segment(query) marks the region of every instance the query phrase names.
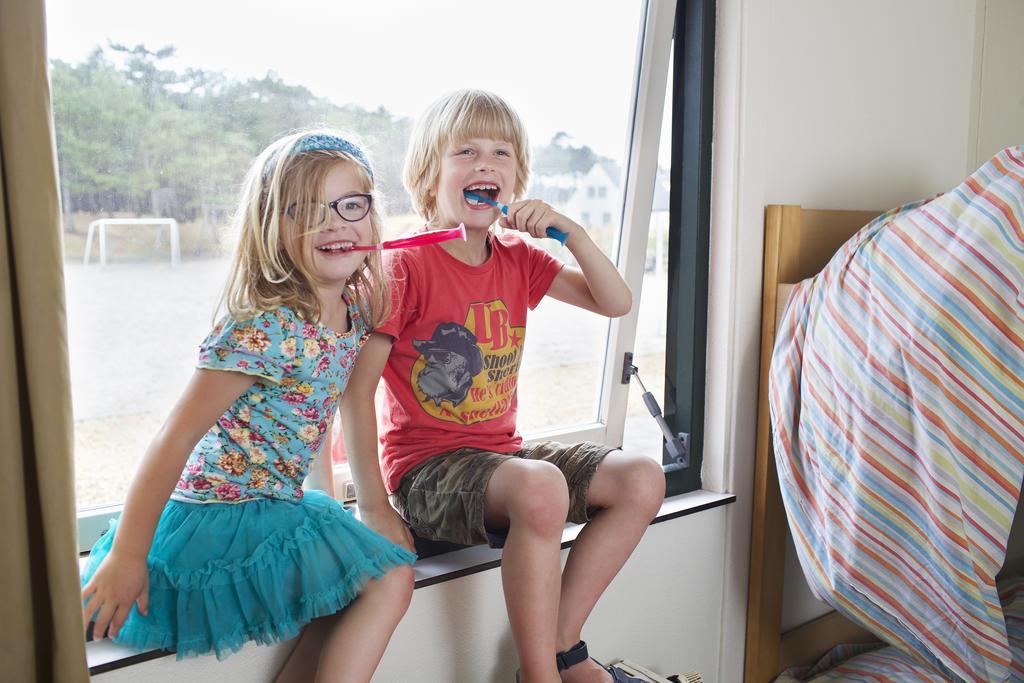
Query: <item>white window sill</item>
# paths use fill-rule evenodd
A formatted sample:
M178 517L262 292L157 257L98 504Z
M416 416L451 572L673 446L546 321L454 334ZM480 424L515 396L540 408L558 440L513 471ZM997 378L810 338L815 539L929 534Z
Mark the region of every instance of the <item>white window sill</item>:
M421 588L498 567L501 559L501 550L481 545L449 552L418 560L414 566L415 588ZM162 650L140 651L105 640L87 642L86 651L90 675L95 675L161 657L174 654ZM700 490L665 499L653 524L692 514L735 502L735 495ZM562 548L571 547L583 525L571 524L566 526L562 538ZM82 557L79 565L84 566L86 558Z

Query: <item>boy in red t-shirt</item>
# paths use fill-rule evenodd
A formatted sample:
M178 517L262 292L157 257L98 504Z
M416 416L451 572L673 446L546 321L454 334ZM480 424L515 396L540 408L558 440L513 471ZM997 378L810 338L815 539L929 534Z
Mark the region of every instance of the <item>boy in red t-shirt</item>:
M580 637L583 625L600 596L629 556L659 508L664 495L664 477L657 461L594 443L524 443L516 427L516 388L525 335L526 314L546 295L606 316L621 316L631 309L631 293L617 270L579 225L540 200L522 200L529 174L529 150L525 131L516 113L502 99L485 91L455 91L434 103L416 125L404 170L404 183L429 230L466 224L467 239L398 252L392 259L393 315L376 329L362 351L346 392L373 393L382 373L386 386L381 459L392 502L417 534L430 539L503 547L501 580L524 681L634 681L618 668L606 669L590 658ZM376 462L376 432L372 417L362 420L346 415L346 443L352 467L372 467ZM569 235L565 244L580 266L569 268L517 233L494 235L489 228L496 222L502 227L543 239L549 225ZM571 549L564 571L560 573L561 532L567 520L586 524ZM466 190L509 204L507 216L486 204L466 199ZM369 501L371 515L382 501Z

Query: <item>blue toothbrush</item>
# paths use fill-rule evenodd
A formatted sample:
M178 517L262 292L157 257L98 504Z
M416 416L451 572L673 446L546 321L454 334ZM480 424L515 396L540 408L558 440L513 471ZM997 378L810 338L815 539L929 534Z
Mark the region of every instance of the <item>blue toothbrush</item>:
M502 214L507 216L508 212L508 206L482 195L467 191L464 191L464 194L467 198L487 204L493 207L499 208ZM547 236L556 240L564 246L568 237L568 234L554 227L548 226L545 232Z

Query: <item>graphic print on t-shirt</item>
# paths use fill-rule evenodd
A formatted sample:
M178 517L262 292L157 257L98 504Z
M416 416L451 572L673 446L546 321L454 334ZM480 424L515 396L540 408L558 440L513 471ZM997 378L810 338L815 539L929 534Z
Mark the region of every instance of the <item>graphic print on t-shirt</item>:
M447 401L455 407L463 402L475 377L481 370L483 361L476 337L469 329L457 323L446 322L437 325L430 340L413 340L412 344L422 357L413 367L413 380L420 402L429 401L438 406Z
M413 390L424 410L435 418L461 424L469 424L498 418L509 410L516 389L526 327L511 327L508 309L500 299L488 302L470 304L464 325L456 322L444 322L437 325L429 339L411 341L420 356L413 365L410 378Z

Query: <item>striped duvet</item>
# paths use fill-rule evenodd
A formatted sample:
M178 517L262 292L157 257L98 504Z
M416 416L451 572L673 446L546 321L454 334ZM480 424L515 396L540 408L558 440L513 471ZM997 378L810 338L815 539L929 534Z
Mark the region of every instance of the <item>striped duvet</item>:
M956 188L935 198L893 210L867 225L845 244L819 275L796 286L778 330L769 387L774 445L782 493L802 566L814 594L900 649L923 660L950 677L973 681L1006 681L1012 657L994 576L1002 564L1024 468L1024 147L1005 149Z

